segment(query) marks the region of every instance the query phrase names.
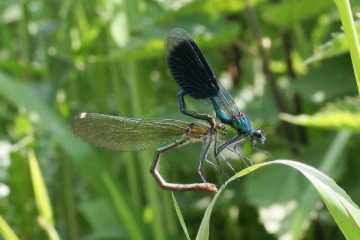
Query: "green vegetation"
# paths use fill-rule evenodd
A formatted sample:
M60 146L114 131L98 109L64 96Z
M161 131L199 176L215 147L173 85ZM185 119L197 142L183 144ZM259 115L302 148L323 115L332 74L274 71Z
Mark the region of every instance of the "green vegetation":
M0 5L0 233L2 239L189 239L304 239L308 240L339 239L358 239L360 235L360 192L358 183L360 164L358 160L360 139L358 134L360 127L359 88L360 64L359 25L352 17L360 8L358 1L340 0L329 1L295 0L235 0L151 1L139 0L97 1L77 1L1 0ZM183 192L171 193L160 189L149 172L154 149L141 152L112 152L98 149L83 142L72 133L70 128L72 117L82 111L91 112L115 113L125 116L160 118L190 119L179 113L177 102L178 86L168 72L163 44L167 34L173 27L182 27L192 34L206 55L217 76L232 93L241 109L249 114L255 126L263 128L267 135L267 143L254 151L248 143L242 146L243 153L254 161L254 165L244 169L242 162L229 152L225 155L238 172L234 175L222 161L216 169L207 166L208 180L219 184L219 191L214 195L197 192ZM175 182L194 182L200 180L195 170L201 146L195 143L167 154L162 161L161 173ZM189 108L208 112L212 109L205 104L189 100Z

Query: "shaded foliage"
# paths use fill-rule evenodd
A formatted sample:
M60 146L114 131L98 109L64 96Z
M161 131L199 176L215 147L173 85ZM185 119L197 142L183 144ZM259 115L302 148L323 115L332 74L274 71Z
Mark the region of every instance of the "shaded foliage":
M181 27L190 32L206 55L217 77L232 93L240 108L251 116L255 126L261 126L267 134L267 142L260 151L253 151L246 143L242 148L243 153L258 163L277 158L295 159L314 166L336 180L356 203L360 203L360 194L355 180L358 174L359 137L355 135L359 127L355 79L344 35L335 33L342 32L339 14L333 1L285 0L281 1L259 0L248 1L254 5L249 9L243 1L198 0L190 1L147 1L143 0L105 1L19 1L1 0L0 5L0 142L0 233L8 239L14 239L14 233L21 239L56 239L57 234L63 239L184 239L181 226L177 221L170 193L160 190L149 173L149 168L153 154L152 150L135 153L110 152L85 144L71 133L70 124L72 117L82 111L91 112L116 113L125 116L188 119L179 113L176 96L179 87L170 76L165 58L164 41L171 28ZM270 171L263 171L226 189L213 211L210 239L275 239L289 234L297 239L344 239L340 231L308 184L298 175L280 168L274 168ZM170 179L189 182L197 181L196 164L200 146L196 145L176 150L163 158L161 172ZM201 193L189 192L176 195L190 235L195 236L211 196ZM232 174L222 162L216 170L208 167L208 176L211 181L220 184ZM189 100L189 108L207 112L211 111L208 105ZM291 122L301 123L304 127L286 124L278 116L284 110ZM231 163L237 171L244 166L236 158ZM33 186L31 172L37 176L38 187ZM358 10L360 6L357 1L352 1L353 10ZM34 159L35 155L41 171L39 175ZM307 121L300 120L299 114L306 114ZM320 125L326 129L307 128ZM226 158L235 158L229 153Z

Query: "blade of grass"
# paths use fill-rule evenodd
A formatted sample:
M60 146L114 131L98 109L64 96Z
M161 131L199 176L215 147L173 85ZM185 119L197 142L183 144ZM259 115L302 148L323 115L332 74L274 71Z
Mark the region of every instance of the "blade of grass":
M188 232L183 216L181 212L181 210L175 197L174 193L172 192L171 194L173 202L174 207L179 221L181 226L183 230L187 240L191 240L191 239Z
M32 183L34 191L35 196L35 200L39 214L39 223L44 230L46 231L48 235L51 240L60 240L59 236L56 231L54 223L53 213L48 194L44 180L39 166L35 155L33 151L30 151L28 155Z
M137 164L137 159L135 153L122 153L122 159L128 159L125 164L126 171L126 175L128 180L129 188L131 199L135 207L140 211L141 207L141 186L139 183L138 173L136 168ZM119 73L117 66L121 65L121 61L115 61L111 63L110 67L112 82L114 86L114 91L116 96L118 108L119 113L123 113L124 114L129 115L129 108L127 105L127 100L123 93L124 93L123 87L126 83L126 79L123 78ZM108 49L112 49L115 47L109 39L108 44ZM108 55L110 55L112 51L109 51Z
M59 144L69 156L69 159L75 167L78 174L89 182L93 188L99 192L104 188L94 176L98 176L99 170L103 168L103 165L100 157L97 157L97 153L79 139L74 136L70 130L69 126L54 112L52 107L48 105L47 100L43 98L39 91L33 86L27 83L23 82L4 73L0 72L0 95L10 103L20 109L23 108L30 112L36 113L39 117L38 128L56 136L56 139Z
M150 207L153 213L154 218L153 227L152 229L154 233L155 239L160 240L166 239L165 235L163 218L161 205L157 187L152 177L149 173L150 165L148 159L152 159L152 157L148 151L137 153L138 158L140 162L141 172L144 177L144 182L146 197L149 202ZM133 112L135 116L141 116L142 112L140 100L139 87L137 83L138 79L137 77L136 64L135 62L130 62L127 64L128 70L127 74L130 87L131 100Z
M165 193L163 192L162 191L161 198L163 208L165 225L169 233L176 233L178 228L177 219L176 221L176 216L173 210L173 206L172 199L168 197L170 193L168 192Z
M141 229L137 223L135 216L134 216L130 210L131 209L124 198L121 193L125 191L118 191L117 188L110 177L106 174L103 174L103 177L102 177L104 184L108 191L110 195L118 215L119 215L122 222L127 230L128 233L131 238L131 239L138 240L145 239L142 235Z
M5 240L19 240L19 239L15 233L3 218L3 217L0 216L0 232L2 236Z
M165 226L164 228L163 212L157 186L155 184L149 173L150 165L146 160L151 158L149 152L142 152L138 154L139 162L140 160L141 172L144 177L144 182L146 197L149 203L151 209L153 213L154 218L152 230L154 234L154 238L158 240L165 240L167 234ZM140 85L138 83L139 79L140 71L137 70L137 64L140 64L140 62L134 61L129 61L128 63L124 64L126 68L125 75L124 75L128 82L130 90L130 97L132 105L132 113L137 116L142 116L142 109L141 98L139 93L140 89ZM146 4L142 1L138 1L126 0L125 5L127 20L128 25L124 28L128 31L126 34L131 39L131 26L135 26L138 18L140 4Z
M309 218L310 218L309 213L315 206L319 198L315 193L313 188L309 186L305 191L293 215L292 220L291 227L292 227L291 231L293 239L303 239L304 226ZM347 131L341 131L340 134L339 132L330 146L319 168L323 172L332 176L337 163L340 158L340 156L343 152L347 143L351 136L351 132Z
M209 240L209 225L212 211L217 200L228 184L239 178L249 174L260 168L271 165L278 164L287 166L297 170L310 181L320 195L324 203L327 207L335 221L347 239L352 240L356 240L360 234L360 209L342 189L330 178L321 172L314 168L299 162L288 160L274 160L274 161L253 165L239 172L226 181L221 187L214 197L206 210L197 235L196 240Z
M77 210L73 188L74 182L74 173L72 168L71 167L70 160L68 159L63 159L61 165L63 181L64 200L63 203L64 215L66 216L66 220L68 228L68 235L70 239L79 239L79 224L76 218L77 216Z
M352 61L355 75L358 89L359 94L360 92L360 50L359 39L356 30L352 14L350 2L349 0L334 0L338 10L344 30L349 46Z
M347 129L356 132L360 131L360 97L347 97L347 98L328 103L324 107L320 108L317 112L311 115L302 114L300 115L294 115L283 113L282 112L279 116L281 119L290 123L304 126L309 127L316 127L334 130L335 128L340 130Z

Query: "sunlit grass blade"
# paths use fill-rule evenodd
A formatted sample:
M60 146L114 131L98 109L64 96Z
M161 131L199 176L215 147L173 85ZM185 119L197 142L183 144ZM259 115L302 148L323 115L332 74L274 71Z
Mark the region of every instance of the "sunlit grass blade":
M332 4L330 1L324 0L318 0L316 5L312 5L312 0L304 0L300 1L292 0L280 2L277 4L270 4L265 7L265 11L263 11L263 17L269 22L275 25L285 27L293 27L293 26L309 19L315 16L317 16L331 8Z
M0 215L0 231L1 235L4 239L5 240L19 240L19 239L15 233L3 218Z
M331 130L336 129L347 129L359 132L360 130L360 98L356 97L348 97L348 98L328 104L316 113L312 115L304 115L306 114L296 116L284 113L280 114L280 118L285 121L295 124L304 126L324 128L331 129Z
M188 232L183 216L181 212L181 210L175 197L174 193L172 192L171 196L172 196L173 203L178 219L183 230L187 240L191 240L191 239Z
M214 197L206 210L198 232L196 240L209 240L209 225L212 211L217 200L228 184L241 177L247 175L260 168L271 165L278 164L287 166L299 171L303 175L310 181L320 195L324 203L327 207L330 213L346 238L350 240L356 240L360 234L360 209L342 189L329 177L314 168L299 162L288 160L274 160L274 161L253 165L239 172L226 181L221 187Z
M353 66L357 84L358 90L359 94L360 92L360 49L359 38L357 34L355 25L352 14L350 2L349 0L334 0L338 10L344 30L349 46Z
M0 72L0 95L11 104L20 109L25 109L38 115L38 122L37 126L42 130L47 132L52 135L56 135L56 140L64 151L70 156L69 159L75 166L77 173L83 178L90 183L92 188L98 191L102 191L102 187L96 177L99 169L103 167L100 158L96 157L96 153L79 139L75 137L63 120L55 113L53 109L38 91L39 86L35 87L27 83L21 81L6 74ZM93 160L88 161L89 157Z
M135 216L133 215L130 207L126 202L123 195L122 196L123 191L118 191L117 188L110 177L106 174L103 175L103 180L104 184L108 191L113 202L115 208L119 217L120 218L131 239L138 240L145 239L142 235L141 228L137 222Z
M35 200L39 213L39 223L43 229L47 232L48 235L51 240L56 240L60 239L55 229L53 216L53 212L51 206L48 194L44 180L34 152L30 151L28 156L29 160L30 169L33 188L35 196Z
M311 217L309 214L315 207L319 199L318 195L316 195L316 191L309 185L303 192L296 209L292 215L291 220L291 235L294 240L298 240L303 239L304 235L304 230ZM337 168L338 168L339 160L342 160L341 155L343 154L344 150L352 135L350 131L340 131L337 135L329 147L318 169L327 174L330 174L332 177Z
M332 34L332 38L317 48L313 54L305 60L305 64L311 64L311 63L320 61L326 59L335 57L342 54L350 52L349 51L349 45L345 35L345 33L341 32L339 33L334 33ZM360 29L360 22L356 22L355 25L356 30L359 35Z

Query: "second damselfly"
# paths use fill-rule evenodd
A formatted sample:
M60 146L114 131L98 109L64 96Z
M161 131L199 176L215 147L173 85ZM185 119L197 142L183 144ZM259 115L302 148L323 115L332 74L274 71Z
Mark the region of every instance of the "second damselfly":
M175 148L180 147L193 142L202 142L202 146L198 163L198 173L203 179L203 165L207 160L212 144L216 146L219 136L225 136L225 128L223 124L214 121L214 128L202 123L192 123L184 121L172 119L149 119L131 118L95 113L81 113L73 120L73 132L87 142L102 148L123 151L138 151L151 148L156 148L152 165L150 171L160 186L165 189L180 191L195 190L204 190L210 192L216 192L217 188L215 184L206 182L196 183L172 183L168 182L161 176L159 166L161 156L165 153Z

